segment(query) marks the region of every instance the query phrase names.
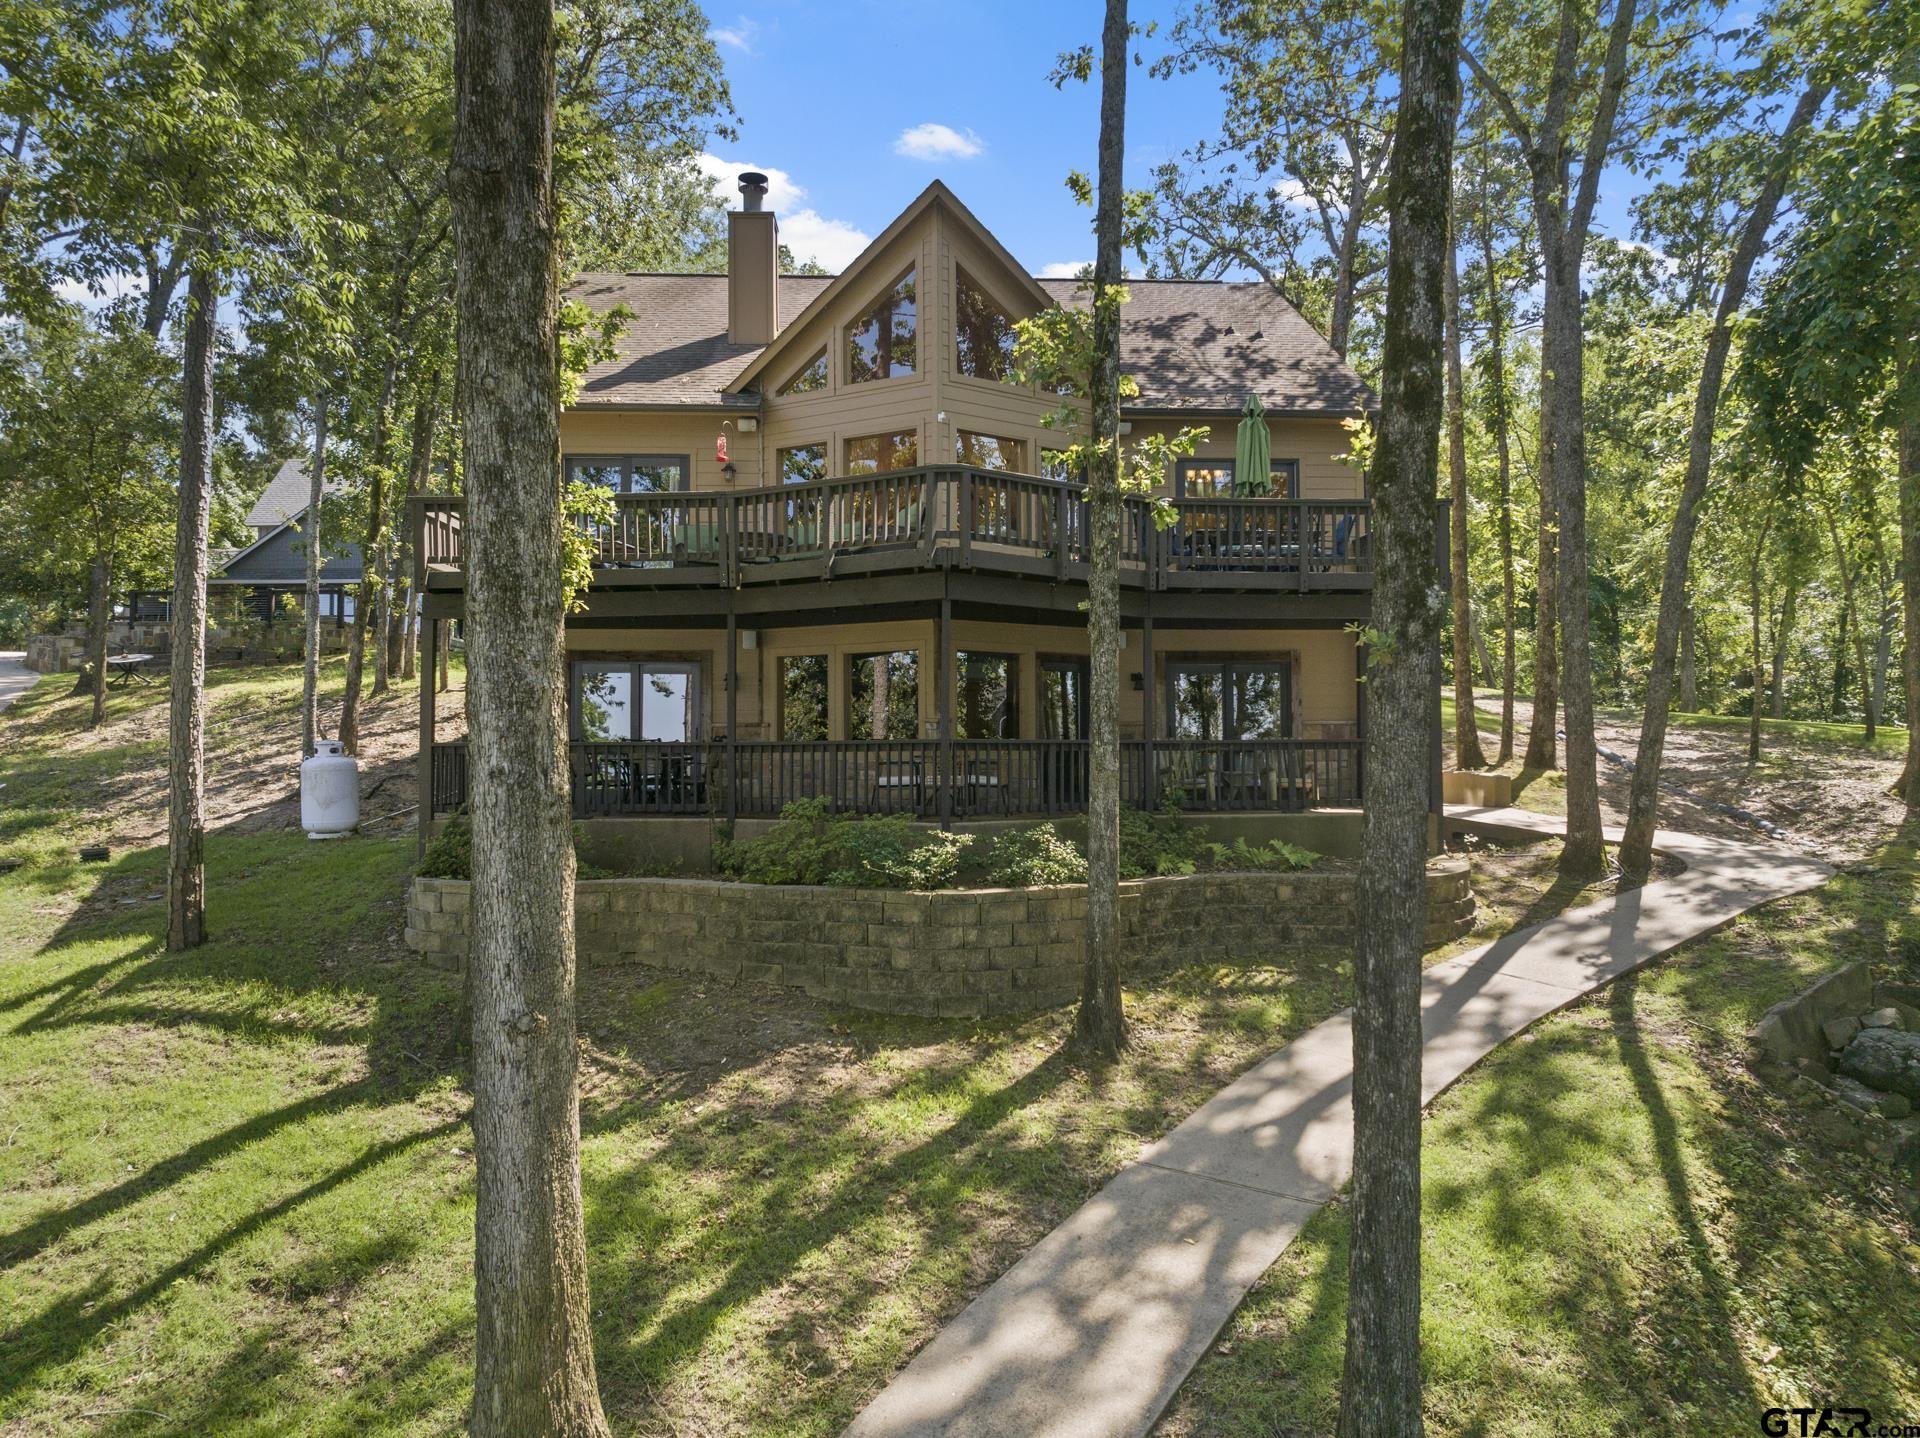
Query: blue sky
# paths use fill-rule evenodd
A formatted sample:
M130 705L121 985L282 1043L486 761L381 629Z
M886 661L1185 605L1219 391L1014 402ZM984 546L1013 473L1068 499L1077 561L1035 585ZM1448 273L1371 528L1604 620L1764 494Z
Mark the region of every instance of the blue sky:
M1074 204L1062 184L1069 169L1095 170L1098 84L1053 89L1046 77L1058 52L1097 41L1104 8L1098 0L839 0L706 0L711 30L727 68L740 121L740 141L715 145L704 163L730 201L738 203L732 176L745 167L769 172L783 241L838 271L933 178L943 179L1021 261L1036 273L1068 273L1092 257L1091 212ZM1221 110L1216 80L1205 73L1156 81L1140 66L1129 71L1127 183L1144 187L1154 167L1216 131ZM1616 162L1603 180L1595 230L1625 237L1628 199L1640 185ZM1159 53L1177 5L1133 5L1135 23L1160 21L1163 36L1144 42L1148 59Z
M943 179L1021 261L1037 272L1091 259L1091 211L1074 204L1062 183L1069 169L1095 169L1098 86L1071 84L1057 93L1045 79L1058 52L1097 41L1103 5L1052 0L897 0L893 3L707 0L711 31L723 56L741 119L739 143L712 147L728 174L750 166L777 173L772 198L786 243L837 270L934 178ZM1140 67L1130 71L1128 183L1144 184L1151 168L1214 128L1220 111L1215 86L1203 76L1156 82ZM1135 20L1170 19L1172 12L1139 8Z

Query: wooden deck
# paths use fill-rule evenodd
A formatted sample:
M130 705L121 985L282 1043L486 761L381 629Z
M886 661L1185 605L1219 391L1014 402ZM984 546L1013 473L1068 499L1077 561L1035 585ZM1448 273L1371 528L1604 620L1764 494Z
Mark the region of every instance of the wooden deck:
M597 589L739 587L945 567L1059 581L1086 580L1088 508L1083 487L1034 477L966 468L930 467L770 488L616 495L613 522L593 528ZM1369 501L1217 498L1175 500L1170 524L1162 528L1149 501L1127 497L1122 533L1121 584L1135 590L1366 591L1372 584L1371 507ZM417 572L422 588L458 588L466 555L462 497L424 496L413 500Z

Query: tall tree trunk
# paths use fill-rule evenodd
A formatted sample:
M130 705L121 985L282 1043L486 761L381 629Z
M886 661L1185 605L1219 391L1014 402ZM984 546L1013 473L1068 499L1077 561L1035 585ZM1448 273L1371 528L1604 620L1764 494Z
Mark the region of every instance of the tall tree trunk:
M1836 636L1832 649L1834 655L1829 712L1829 721L1840 722L1846 718L1846 692L1848 680L1846 662L1851 616L1851 596L1843 589L1842 600L1837 616Z
M375 412L368 519L362 546L362 580L356 587L354 624L349 639L339 738L350 754L359 752L358 722L368 634L378 611L379 566L383 549L387 501L385 479L391 456L391 413L398 372L398 354L390 353L384 368L382 387Z
M1559 632L1559 691L1564 714L1567 829L1561 860L1562 870L1575 876L1597 873L1604 863L1599 797L1592 683L1588 559L1585 532L1586 480L1583 393L1583 317L1579 284L1580 248L1565 232L1548 238L1548 227L1543 225L1545 283L1542 334L1543 472L1554 495L1557 524L1556 615ZM1535 204L1548 213L1555 201L1543 192Z
M439 626L436 637L437 673L435 681L437 692L448 692L450 688L450 652L452 633L451 621L443 620L432 621Z
M1444 273L1444 343L1447 392L1445 401L1451 507L1450 533L1455 753L1456 767L1465 771L1488 767L1479 739L1473 695L1471 644L1473 626L1469 569L1470 547L1464 403L1456 245L1450 229Z
M1748 746L1749 765L1760 762L1762 733L1760 672L1763 660L1762 636L1763 583L1758 548L1749 575L1751 693Z
M1903 673L1907 743L1905 765L1897 788L1911 815L1920 811L1920 341L1909 333L1902 362L1898 445L1903 611Z
M374 645L374 677L369 697L378 698L389 692L392 661L393 591L396 557L390 534L385 534L382 539L376 566L379 572L379 581L374 603L374 615L370 624Z
M1703 361L1690 430L1687 469L1668 541L1642 727L1629 794L1627 822L1620 853L1622 872L1637 879L1649 873L1658 799L1658 773L1662 761L1671 694L1671 670L1684 611L1692 545L1711 472L1712 449L1733 318L1743 303L1752 269L1761 252L1789 176L1797 142L1825 100L1827 87L1816 83L1802 94L1781 138L1779 153L1744 224L1729 267ZM1757 670L1753 703L1758 705Z
M1494 665L1477 609L1470 609L1470 636L1477 668L1479 686L1492 688L1499 683L1499 676Z
M1690 599L1683 602L1683 614L1679 661L1679 703L1682 713L1699 713L1695 639L1696 635L1697 612Z
M1544 467L1538 472L1539 508L1536 543L1537 559L1531 718L1523 768L1544 771L1558 767L1558 736L1559 683L1557 601L1557 524L1554 495Z
M409 476L407 492L409 521L403 533L400 569L410 575L413 563L412 544L411 501L424 493L431 474L432 452L437 418L438 368L430 372L416 403L410 443ZM399 661L401 678L408 681L415 676L418 625L421 596L413 593L410 578L406 587L404 617L400 641Z
M1777 720L1785 718L1785 694L1784 690L1786 660L1797 613L1798 578L1789 577L1776 632L1771 661L1770 696L1770 716Z
M476 1350L471 1432L478 1438L608 1435L596 1385L579 1169L572 845L564 681L563 525L559 485L556 207L552 171L555 42L552 0L455 0L457 130L449 174L456 238L460 384L465 392L469 623L483 683L471 693L473 925L471 972L476 1204Z
M1115 1056L1128 1042L1119 974L1118 890L1120 785L1119 766L1119 655L1121 639L1118 566L1121 525L1119 406L1119 308L1111 293L1121 282L1124 131L1128 27L1126 0L1107 0L1102 38L1096 249L1093 286L1093 360L1089 394L1095 454L1089 476L1090 528L1088 617L1089 639L1088 928L1082 996L1073 1027L1075 1046L1100 1056Z
M111 593L112 571L110 561L104 553L94 555L90 565L87 649L91 698L89 727L97 727L104 721L106 705L106 675L105 668L111 612Z
M1872 690L1870 650L1866 624L1861 621L1854 577L1855 567L1847 553L1834 508L1829 504L1826 508L1826 517L1836 563L1842 583L1843 602L1841 620L1843 646L1850 616L1853 620L1852 629L1864 720L1864 736L1869 745L1877 736L1877 716L1874 709ZM1835 682L1836 712L1844 699L1843 670L1837 667Z
M1884 724L1893 636L1899 624L1897 594L1897 576L1892 565L1886 564L1883 557L1879 572L1880 614L1873 645L1872 676L1869 726Z
M1367 797L1360 876L1353 1018L1354 1151L1345 1362L1339 1428L1341 1438L1386 1434L1417 1437L1423 1430L1419 1359L1421 1026L1419 996L1424 923L1431 750L1443 615L1437 589L1433 508L1444 397L1446 278L1450 246L1447 210L1458 99L1459 0L1405 0L1396 140L1388 182L1389 247L1380 434L1371 478L1377 547L1370 627L1388 639L1371 654L1368 674Z
M218 293L212 256L201 254L190 265L183 351L183 429L179 476L174 579L170 610L171 650L169 742L168 950L177 951L199 946L206 939L204 849L204 721L205 641L214 423L213 389Z
M320 736L318 694L320 659L320 586L322 531L322 505L327 455L330 392L323 385L315 405L315 430L309 477L309 502L302 524L305 559L304 599L305 607L302 708L302 756L315 754Z
M1498 537L1502 569L1502 607L1503 647L1501 676L1502 700L1498 764L1504 765L1512 759L1515 747L1516 623L1516 582L1512 503L1512 481L1504 355L1504 297L1499 288L1492 237L1492 224L1483 204L1480 236L1488 309L1487 353L1492 410L1492 428L1496 451L1498 498Z

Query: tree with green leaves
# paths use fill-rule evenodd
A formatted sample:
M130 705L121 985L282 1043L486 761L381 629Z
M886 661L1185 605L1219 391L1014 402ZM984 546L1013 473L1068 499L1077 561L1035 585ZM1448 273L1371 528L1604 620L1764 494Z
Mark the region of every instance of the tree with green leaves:
M1479 739L1472 669L1473 616L1470 565L1470 515L1458 262L1458 240L1454 211L1450 208L1448 256L1444 277L1444 342L1446 354L1446 414L1450 516L1449 527L1453 688L1455 709L1455 763L1462 770L1485 769L1486 761Z
M99 18L90 35L112 82L59 98L41 124L47 188L57 191L74 221L68 247L81 269L121 266L164 239L168 272L185 275L189 291L181 328L182 388L170 678L168 948L192 948L205 938L204 815L204 691L206 600L216 426L214 388L219 303L236 275L277 266L312 275L312 237L324 224L297 188L298 118L306 97L305 13L291 0L265 6L246 0L138 0Z
M1828 84L1821 78L1806 85L1781 135L1762 164L1757 192L1739 227L1739 238L1718 289L1717 311L1700 368L1689 438L1686 476L1669 535L1652 659L1647 678L1644 712L1620 858L1623 873L1642 878L1650 871L1658 792L1657 784L1665 737L1675 655L1685 610L1692 544L1700 505L1708 487L1722 386L1733 339L1732 326L1745 301L1747 287L1788 182L1798 143L1827 99ZM1756 593L1754 627L1753 713L1759 712L1759 619Z
M1421 948L1424 934L1430 744L1444 610L1434 556L1433 515L1445 386L1445 326L1452 158L1460 95L1458 0L1405 0L1395 149L1388 178L1389 244L1380 429L1370 471L1376 568L1368 640L1367 806L1360 876L1353 1018L1354 1145L1345 1358L1338 1432L1345 1438L1374 1434L1417 1435L1422 1431L1419 1349L1420 1277Z
M121 319L97 328L70 315L10 336L6 361L16 377L0 402L0 478L23 502L17 521L32 537L35 565L52 570L62 590L83 588L87 596L86 680L92 696L89 724L96 727L104 719L107 699L105 666L112 601L117 589L157 583L167 570L172 492L167 476L175 426L172 362L144 331Z
M1811 464L1839 418L1893 432L1900 543L1897 565L1903 621L1903 683L1909 747L1898 787L1910 811L1920 810L1920 157L1912 138L1920 129L1920 19L1910 6L1843 6L1825 33L1847 123L1832 125L1811 139L1798 193L1802 220L1789 237L1742 361L1742 383L1752 389L1760 422L1781 453ZM1843 599L1842 624L1852 603Z
M1208 70L1219 76L1225 106L1221 133L1155 170L1155 265L1179 277L1211 277L1230 269L1251 270L1276 288L1327 335L1340 356L1349 356L1364 298L1377 291L1383 266L1383 201L1394 132L1393 62L1398 17L1392 0L1197 0L1172 26L1170 52L1153 67L1158 75Z
M1604 861L1598 787L1590 641L1581 271L1601 177L1616 141L1616 126L1631 70L1645 70L1658 63L1648 43L1635 44L1639 0L1615 0L1606 26L1578 0L1556 0L1540 14L1516 14L1487 0L1477 14L1478 44L1461 49L1480 91L1502 116L1529 169L1534 219L1543 262L1541 424L1541 470L1550 493L1554 552L1551 611L1558 638L1558 697L1566 727L1567 834L1561 866L1574 875L1598 872ZM1537 687L1527 761L1551 763L1555 716L1551 697ZM1577 179L1572 164L1575 151L1581 153Z

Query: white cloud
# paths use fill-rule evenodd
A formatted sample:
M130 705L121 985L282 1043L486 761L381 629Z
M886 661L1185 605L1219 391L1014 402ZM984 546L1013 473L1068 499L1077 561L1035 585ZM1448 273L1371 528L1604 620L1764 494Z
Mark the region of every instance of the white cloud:
M738 175L756 169L768 177L767 206L777 213L780 238L799 261L814 260L833 273L844 269L871 241L871 235L848 222L824 216L804 203L807 193L785 170L736 160L725 160L708 152L698 156L697 165L709 177L715 197L732 208L739 203Z
M958 131L947 125L935 122L925 122L902 131L895 141L893 148L896 154L920 160L971 159L984 153L985 144L973 130Z
M1311 210L1316 207L1316 203L1299 180L1288 176L1272 187L1271 194L1290 207L1298 209Z
M735 49L743 53L750 54L754 52L754 43L760 28L758 23L741 15L730 25L713 25L707 33L707 38L717 44Z
M1081 271L1093 264L1091 260L1085 261L1055 262L1044 265L1038 273L1040 278L1057 279L1072 279L1077 277Z
M53 288L55 295L61 300L82 305L90 309L96 308L126 296L144 294L146 286L144 277L135 271L128 270L109 273L91 282L70 277L57 280Z

